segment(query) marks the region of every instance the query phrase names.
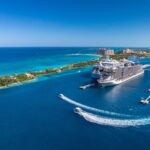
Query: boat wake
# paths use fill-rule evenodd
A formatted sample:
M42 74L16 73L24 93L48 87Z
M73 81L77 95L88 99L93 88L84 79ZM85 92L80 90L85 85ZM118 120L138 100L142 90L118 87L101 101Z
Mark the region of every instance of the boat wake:
M60 94L59 97L63 100L69 103L74 105L85 109L88 110L96 112L107 115L115 116L122 117L131 117L131 115L122 114L114 112L112 112L108 111L95 108L82 104L71 99L67 97L62 94Z
M95 123L101 125L113 126L118 127L131 127L129 126L133 127L136 126L149 125L150 123L150 118L133 119L118 119L103 117L102 116L93 114L85 111L80 108L75 108L75 113L79 114L81 116L86 120L90 122Z
M144 69L150 67L150 64L146 64L142 66L143 68Z
M135 116L123 114L118 113L114 112L107 111L95 108L82 104L71 99L67 97L62 94L60 94L59 97L65 101L78 107L75 108L75 113L79 114L82 117L89 122L95 123L95 124L111 126L118 127L130 127L139 126L150 125L150 117L144 118L139 118L139 116ZM82 109L85 109L91 111L98 112L102 114L109 115L109 117L104 117L104 116L91 113L84 110ZM114 118L115 117L124 117L122 118ZM113 118L110 117L111 115ZM124 118L127 117L129 118Z

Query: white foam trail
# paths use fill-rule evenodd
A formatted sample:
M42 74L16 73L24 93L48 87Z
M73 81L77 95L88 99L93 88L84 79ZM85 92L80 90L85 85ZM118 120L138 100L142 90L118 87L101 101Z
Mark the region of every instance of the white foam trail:
M87 112L82 110L83 109L77 109L79 110L75 113L77 113L81 116L86 120L90 122L102 125L105 125L119 127L124 127L135 126L150 125L150 118L134 119L116 119L104 117L90 113Z
M67 97L62 94L60 94L59 97L69 103L79 107L83 108L87 110L94 111L100 113L109 115L113 115L121 117L132 117L130 115L122 114L108 111L95 108L82 104L71 99Z
M145 68L150 67L150 64L146 64L141 67Z

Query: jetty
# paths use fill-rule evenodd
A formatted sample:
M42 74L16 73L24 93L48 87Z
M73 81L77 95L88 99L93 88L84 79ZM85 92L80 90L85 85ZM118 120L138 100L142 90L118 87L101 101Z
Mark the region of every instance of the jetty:
M80 86L80 89L86 90L85 89L90 87L95 86L95 83L91 83L86 85Z

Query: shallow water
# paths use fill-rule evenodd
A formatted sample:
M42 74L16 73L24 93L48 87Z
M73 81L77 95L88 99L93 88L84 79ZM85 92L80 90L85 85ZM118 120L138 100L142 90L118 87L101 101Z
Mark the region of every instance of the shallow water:
M0 75L6 75L10 74L26 72L31 71L38 71L43 70L49 68L56 68L64 66L70 64L79 62L84 61L90 60L98 58L98 56L91 55L87 55L85 54L90 52L88 51L84 51L84 48L75 48L77 49L72 48L73 50L71 51L70 52L68 48L19 48L14 49L8 48L9 49L4 48L0 48L0 71L1 69Z

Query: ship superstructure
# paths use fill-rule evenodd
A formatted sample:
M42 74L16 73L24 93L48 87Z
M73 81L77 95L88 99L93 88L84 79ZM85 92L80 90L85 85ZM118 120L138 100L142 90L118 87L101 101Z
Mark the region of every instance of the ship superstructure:
M125 59L119 60L119 61L111 59L101 59L96 65L95 63L92 73L92 78L96 79L98 83L102 86L109 86L116 85L134 78L140 76L138 75L142 75L144 72L144 71L141 64Z

